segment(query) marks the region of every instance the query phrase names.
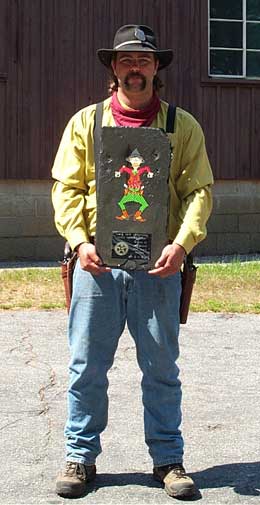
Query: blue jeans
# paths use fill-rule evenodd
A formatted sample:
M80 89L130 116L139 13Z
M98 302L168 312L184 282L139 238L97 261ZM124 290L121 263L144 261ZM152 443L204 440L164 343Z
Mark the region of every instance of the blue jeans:
M183 441L179 427L181 422L181 385L178 378L179 370L176 363L179 353L178 339L179 327L179 305L181 286L179 273L162 279L158 276L154 277L143 271L123 271L115 268L110 272L95 276L81 269L78 261L74 273L72 302L69 317L69 340L71 356L70 365L70 381L68 393L68 416L65 432L67 439L67 460L80 462L89 465L94 464L97 456L101 453L100 434L107 426L108 400L107 392L108 384L107 373L112 365L120 336L124 329L126 321L136 346L138 363L143 375L142 380L145 438L153 463L157 466L182 462L183 454Z

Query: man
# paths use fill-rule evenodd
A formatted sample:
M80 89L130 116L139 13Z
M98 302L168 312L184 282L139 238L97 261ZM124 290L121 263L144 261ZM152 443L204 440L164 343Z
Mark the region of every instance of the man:
M95 461L101 451L100 434L107 425L107 373L112 365L119 338L123 331L126 321L137 348L137 359L143 374L142 384L144 411L145 437L153 463L154 478L162 482L167 493L178 498L191 497L195 492L195 485L183 468L183 440L180 429L181 417L181 389L176 362L179 353L178 340L179 327L180 269L185 255L206 236L206 222L211 212L212 202L210 187L213 181L202 131L196 120L182 109L177 108L174 133L169 135L174 151L170 169L169 184L170 198L167 242L151 271L129 271L111 269L102 263L95 249L96 204L93 135L95 104L80 111L71 119L64 133L53 167L53 177L56 181L53 188L56 227L79 256L73 279L73 293L69 318L69 339L71 355L68 397L68 417L65 432L67 439L67 460L65 470L57 477L56 490L59 495L74 498L86 493L88 484L96 475ZM159 99L157 91L159 87L158 71L171 63L173 50L158 50L153 30L146 26L128 25L120 28L115 36L113 49L100 49L97 56L113 73L113 96L104 101L103 126L151 126L157 128L165 128L168 104Z

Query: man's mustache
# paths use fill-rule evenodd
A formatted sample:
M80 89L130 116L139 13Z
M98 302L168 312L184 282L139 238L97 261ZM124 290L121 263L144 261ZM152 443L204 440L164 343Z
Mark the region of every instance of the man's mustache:
M136 72L132 71L127 74L125 78L125 84L128 85L129 85L129 80L133 77L139 77L141 79L142 83L142 87L145 87L146 83L146 79L140 72Z

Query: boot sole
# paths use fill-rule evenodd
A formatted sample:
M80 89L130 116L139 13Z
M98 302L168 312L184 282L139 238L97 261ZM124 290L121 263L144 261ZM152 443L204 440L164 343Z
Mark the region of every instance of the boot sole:
M190 498L196 495L196 489L194 486L191 488L184 488L180 491L173 492L172 490L168 489L168 488L165 484L164 488L167 494L172 497L177 498Z
M86 485L83 486L77 490L73 489L68 483L68 485L64 484L59 488L59 486L56 486L56 494L62 497L67 498L78 498L82 496L86 493L87 489L87 482Z

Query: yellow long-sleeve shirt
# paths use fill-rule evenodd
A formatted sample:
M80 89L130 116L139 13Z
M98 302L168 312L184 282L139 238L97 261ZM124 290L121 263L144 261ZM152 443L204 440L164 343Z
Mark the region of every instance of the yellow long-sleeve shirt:
M55 224L60 234L68 240L73 250L80 243L89 241L89 237L95 235L96 217L96 202L95 169L93 145L93 136L95 109L95 105L90 105L74 115L69 122L64 132L55 160L52 171L52 175L55 181L52 192L52 199L55 211ZM214 182L205 146L204 136L200 126L193 116L177 107L174 134L168 134L173 150L173 158L170 169L169 185L170 197L168 233L169 239L184 247L187 253L191 251L195 245L206 237L206 223L212 209L212 199L210 186ZM161 101L161 108L151 126L155 128L165 128L168 105L165 101ZM104 103L102 126L115 126L110 106L110 97Z

